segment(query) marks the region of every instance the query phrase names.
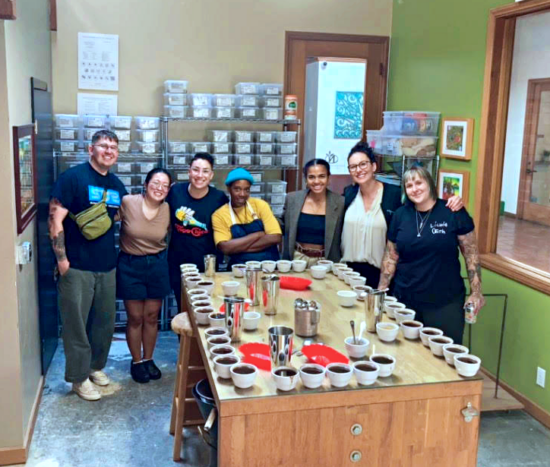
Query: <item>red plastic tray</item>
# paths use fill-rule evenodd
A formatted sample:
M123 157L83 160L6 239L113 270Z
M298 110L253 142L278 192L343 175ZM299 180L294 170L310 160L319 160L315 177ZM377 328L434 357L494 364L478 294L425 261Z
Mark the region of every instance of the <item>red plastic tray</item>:
M302 347L302 353L307 357L309 361L316 363L325 367L331 363L349 363L349 359L343 354L332 347L320 344L314 344L307 346Z
M312 281L304 278L291 276L280 276L280 286L282 289L286 289L300 291L307 289L311 285Z
M264 343L256 342L246 343L241 345L238 350L244 355L243 362L255 365L257 368L267 371L271 371L271 361L269 345Z

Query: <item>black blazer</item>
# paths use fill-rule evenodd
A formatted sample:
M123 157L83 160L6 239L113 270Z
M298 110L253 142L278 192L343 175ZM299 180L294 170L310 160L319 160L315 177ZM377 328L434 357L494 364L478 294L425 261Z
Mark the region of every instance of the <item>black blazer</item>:
M341 260L341 253L340 249L342 228L344 216L344 197L327 189L326 213L325 222L325 257L330 260L337 262ZM296 242L298 219L309 190L306 189L290 193L286 197L284 217L284 233L283 258L291 260L293 256Z
M402 206L401 194L401 190L400 186L386 183L383 183L384 189L381 205L388 229L389 229L394 212ZM360 186L355 184L347 186L344 190L345 206L345 212L356 197Z

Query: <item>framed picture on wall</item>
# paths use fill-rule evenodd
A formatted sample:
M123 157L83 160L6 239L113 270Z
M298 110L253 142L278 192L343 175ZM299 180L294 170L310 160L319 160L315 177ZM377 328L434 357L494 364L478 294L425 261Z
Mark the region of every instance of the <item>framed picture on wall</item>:
M474 118L443 118L440 145L440 156L460 160L471 160L473 147Z
M13 130L15 195L17 223L17 233L21 234L37 213L36 155L35 150L35 126L31 124L22 126L14 126Z
M446 200L455 195L462 197L465 206L468 207L469 193L469 189L470 175L469 171L463 170L439 170L438 187L438 197L444 200Z

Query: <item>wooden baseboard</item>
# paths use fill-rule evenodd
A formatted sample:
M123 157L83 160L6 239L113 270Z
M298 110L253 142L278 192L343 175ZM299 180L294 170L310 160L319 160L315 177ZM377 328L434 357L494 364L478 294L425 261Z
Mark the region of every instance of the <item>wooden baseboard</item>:
M525 406L524 410L546 427L550 429L550 413L537 404L532 401L514 389L508 384L500 380L499 385L508 392ZM491 379L495 381L496 377L494 375L484 368L480 370L485 374Z
M22 447L10 448L0 448L0 466L5 465L22 464L26 463L38 414L40 404L44 385L44 376L41 376L32 409L28 426L24 439L24 444Z

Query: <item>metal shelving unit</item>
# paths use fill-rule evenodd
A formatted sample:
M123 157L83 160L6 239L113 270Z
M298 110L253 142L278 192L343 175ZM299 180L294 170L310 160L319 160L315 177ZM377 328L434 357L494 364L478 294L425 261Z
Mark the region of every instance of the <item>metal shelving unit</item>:
M414 162L432 164L432 166L427 170L430 170L432 176L437 185L440 160L440 155L428 156L411 156L401 155L381 154L375 152L376 157L381 159L379 166L386 164L391 165L393 172L381 172L376 175L382 177L394 174L398 177L395 179L399 184L403 177L404 173ZM400 171L396 170L393 164L400 164ZM391 182L389 177L384 180ZM394 161L390 161L386 159L394 159Z

